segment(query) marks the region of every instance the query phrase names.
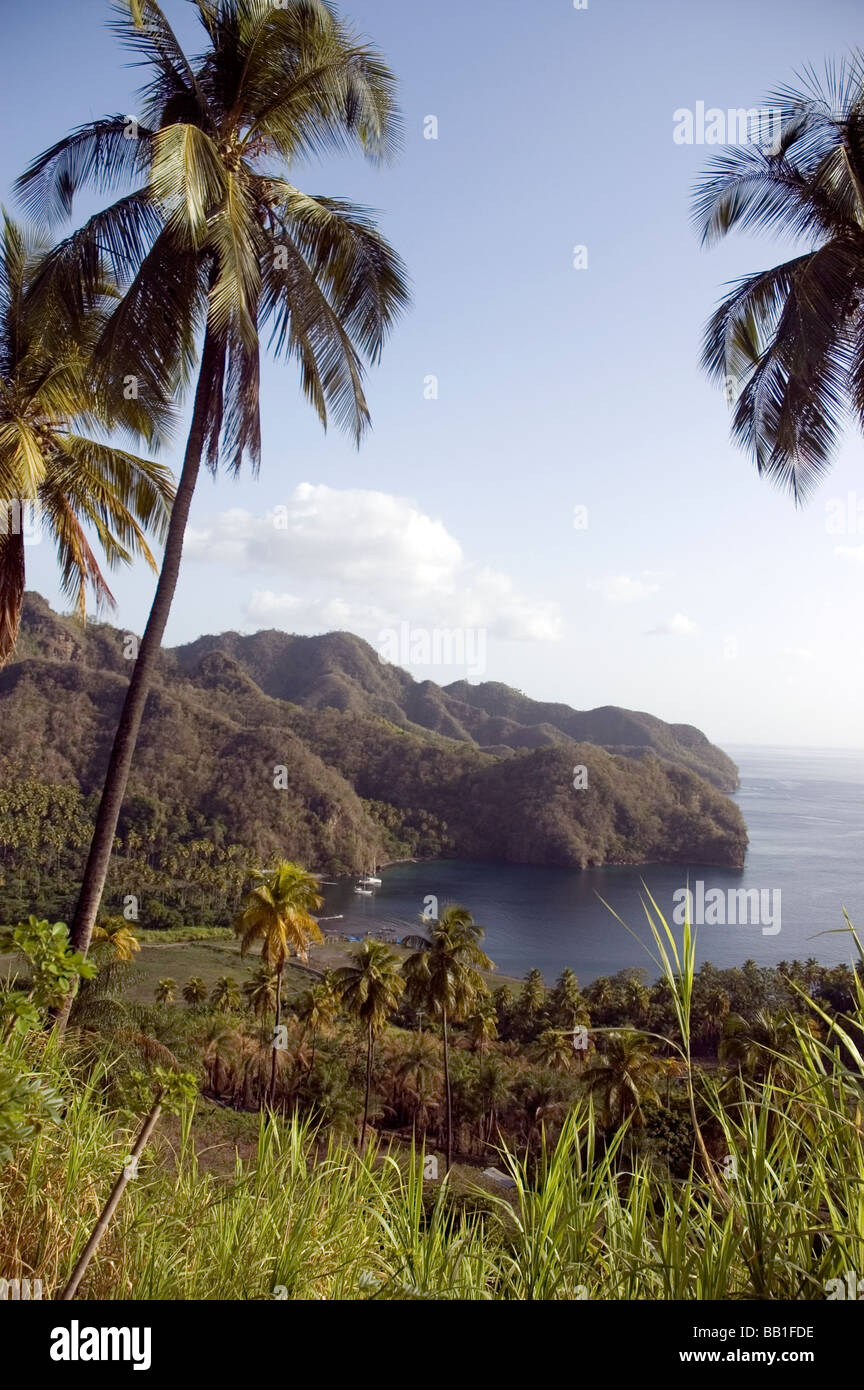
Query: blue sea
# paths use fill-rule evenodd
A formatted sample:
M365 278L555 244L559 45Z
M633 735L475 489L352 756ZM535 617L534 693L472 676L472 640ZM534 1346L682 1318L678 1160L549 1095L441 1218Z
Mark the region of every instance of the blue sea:
M646 886L670 921L688 879L696 904L699 880L709 903L712 889L721 889L726 903L730 889L757 889L767 912L756 922L735 923L713 924L710 910L697 928L697 959L725 968L752 959L763 965L810 956L825 964L852 963L855 947L844 928L843 908L864 934L864 751L728 747L742 774L736 798L748 827L750 846L743 870L678 866L609 867L582 871L451 861L394 865L381 871L382 884L370 898L354 895L352 881L326 887L326 915L343 914L327 928L358 938L370 930L393 932L396 938L420 930L420 916L429 899L466 904L486 930L485 946L502 974L519 977L534 966L550 981L569 965L583 983L626 967L643 966L652 979L658 973L645 948L651 939L642 902ZM617 921L612 908L639 940Z

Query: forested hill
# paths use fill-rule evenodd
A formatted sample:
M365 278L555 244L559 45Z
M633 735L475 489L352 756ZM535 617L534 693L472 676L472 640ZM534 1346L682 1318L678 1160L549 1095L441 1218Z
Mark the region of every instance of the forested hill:
M207 886L206 861L257 862L278 852L330 871L354 871L387 857L441 855L580 867L611 862L743 863L747 836L739 810L707 777L729 789L736 784L736 766L696 730L612 707L583 714L564 706L534 702L505 686L419 683L399 668L382 665L370 645L346 633L301 638L273 631L249 636L227 633L165 652L148 706L121 825L114 890L137 856L156 879L161 902L170 906L195 854L201 893ZM59 617L38 595L28 594L16 661L0 673L3 777L0 792L0 892L24 900L37 859L74 881L77 837L84 844L130 667L128 635L110 626ZM587 768L587 785L574 789L575 766ZM49 851L40 836L54 834Z
M651 715L610 706L580 712L566 705L536 701L507 686L492 682L471 685L462 680L443 687L431 681L418 682L400 667L382 664L372 645L345 631L307 638L269 629L247 637L234 632L203 637L170 653L182 671L194 676L204 655L217 650L231 657L265 694L310 708L330 707L363 715L376 715L403 727L414 726L494 751L561 745L570 742L594 744L611 752L635 756L647 751L707 778L726 793L736 789L739 772L732 760L691 725L671 725Z

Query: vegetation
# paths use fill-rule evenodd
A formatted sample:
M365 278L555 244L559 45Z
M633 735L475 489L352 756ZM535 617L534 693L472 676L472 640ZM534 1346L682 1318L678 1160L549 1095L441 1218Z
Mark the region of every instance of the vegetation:
M307 960L309 943L323 940L318 923L310 914L322 906L317 879L296 863L281 861L269 872L256 871L252 887L236 924L243 955L254 944L260 944L262 961L276 979L270 1091L271 1104L275 1098L276 1072L279 1044L282 976L287 957L293 952L303 961Z
M28 507L33 529L44 530L56 546L63 591L83 618L88 587L100 605L114 600L88 539L87 528L96 534L111 568L141 555L154 570L156 566L145 536L149 530L158 541L164 537L174 488L169 469L105 442L103 435L120 427L134 439L157 440L165 418L157 398L146 411L137 398L108 401L98 388L91 367L91 355L117 293L107 276L94 280L84 314L70 314L64 300L41 283L49 246L4 214L0 220L0 666L10 658L17 638L24 599Z
M110 398L120 395L132 364L138 395L159 402L184 388L198 365L189 435L166 538L157 588L117 722L71 930L72 943L86 954L100 905L132 760L179 574L182 546L201 463L233 470L261 463L259 334L269 325L273 352L299 361L303 391L325 426L331 418L360 440L370 420L362 384L364 361L376 361L407 295L402 265L366 211L343 200L306 194L286 177L301 153L355 149L368 158L385 158L393 149L398 125L392 76L378 52L361 41L328 5L251 5L245 0L204 1L195 8L205 34L205 51L189 59L156 0L126 0L113 28L148 70L139 123L117 115L88 122L40 154L17 186L32 217L49 226L69 216L76 194L85 186L121 195L53 251L45 276L53 291L74 311L96 293L107 270L124 292L94 346L92 361L100 389Z
M247 672L212 653L189 675L176 652L163 654L160 678L139 738L135 770L118 824L104 910L121 915L132 892L141 927L227 926L239 909L250 870L279 856L312 865L328 874L357 871L388 858L447 856L566 866L641 862L742 863L747 837L738 808L706 780L648 754L636 759L588 745L552 746L494 755L467 742L387 723L382 717L295 704L267 695L254 683L252 672L268 682L264 662L271 647L277 658L292 639L261 633ZM56 617L42 600L27 595L17 661L0 674L4 745L0 769L0 920L15 921L39 901L43 911L65 919L72 913L97 810L105 762L128 671L121 634L105 624L80 625ZM575 761L588 768L588 785L576 793L572 784Z
M550 991L531 974L521 994L497 998L501 1038L472 1036L471 1021L453 1025L453 1100L461 1153L448 1176L424 1182L425 1142L435 1141L443 1043L400 993L393 959L380 943L366 943L341 982L322 978L318 1003L298 996L293 1075L282 1074L275 1109L258 1120L213 1107L207 1094L225 1100L244 1073L248 1110L269 1086L267 1053L225 989L218 1004L141 1006L135 1019L153 1054L143 1063L118 1060L115 1039L84 1024L87 993L106 988L88 962L69 962L66 929L33 921L6 945L24 958L33 980L9 982L0 999L5 1028L4 1066L32 1072L27 1095L0 1085L0 1127L8 1139L0 1160L0 1260L11 1277L41 1277L51 1291L90 1298L591 1299L822 1299L830 1282L862 1264L860 1104L864 1069L864 974L809 963L695 972L689 930L680 947L649 902L661 979L651 987L626 972L581 991L569 972ZM62 1051L37 1022L54 995L38 960L88 968ZM590 1014L592 1052L549 1070L549 1034ZM715 1055L719 991L736 1005L724 1027L731 1042L749 1022L753 1047L730 1046L719 1068L692 1061L692 1042ZM153 1121L148 1145L139 1145L136 1181L125 1188L126 1160L163 1097L179 1112L177 1122ZM381 1059L371 1068L351 1039L374 1018ZM507 1191L472 1167L470 1148L504 1168L512 1185ZM375 1112L378 1135L355 1147L357 1127ZM192 1100L183 1070L188 1055L205 1094ZM155 1061L156 1033L176 1046L173 1062ZM623 1025L636 1009L666 1036ZM468 928L471 914L451 909L449 935ZM122 982L135 963L116 959L104 966ZM319 1057L305 1057L308 1033L319 1034ZM24 993L38 1016L21 1012ZM542 1041L540 1065L530 1049Z
M809 249L782 264L741 278L713 314L706 328L703 361L708 372L724 385L733 409L732 436L749 452L760 472L790 491L797 502L806 498L830 466L848 411L860 424L864 418L864 362L860 335L864 223L864 58L858 53L827 69L824 83L810 70L797 88L785 87L766 100L766 126L761 142L730 146L714 157L696 192L693 215L705 243L713 243L735 230L761 230L808 241Z

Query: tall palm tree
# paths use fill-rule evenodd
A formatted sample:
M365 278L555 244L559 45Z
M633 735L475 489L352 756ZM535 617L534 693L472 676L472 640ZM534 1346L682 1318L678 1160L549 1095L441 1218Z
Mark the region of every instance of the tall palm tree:
M85 312L71 316L58 296L35 291L49 248L3 214L0 223L0 666L7 662L15 649L21 617L26 578L26 528L21 511L32 510L34 522L55 542L63 591L83 618L89 588L99 604L113 605L113 597L87 536L88 526L95 534L111 569L141 555L154 571L157 567L146 540L148 530L160 541L166 532L174 488L169 469L110 444L109 433L119 426L134 438L158 439L167 419L156 397L150 414L137 401L121 396L110 405L89 366L93 345L106 325L111 286L94 280Z
M550 996L550 1005L556 1022L562 1027L573 1029L579 1023L585 1022L587 1017L586 1005L581 992L577 976L570 967L565 967L555 984Z
M805 499L830 465L848 409L861 425L864 419L864 56L856 54L837 65L829 65L823 82L808 70L797 87L784 87L767 99L766 110L778 127L769 140L728 148L714 158L695 191L694 219L706 244L714 243L734 229L767 231L805 241L808 249L779 265L741 278L707 322L702 361L711 376L724 383L733 409L732 435L752 456L760 472L791 491L796 501Z
M306 962L310 943L323 941L323 937L317 922L310 913L323 905L317 878L297 863L282 860L272 870L255 872L255 882L235 923L235 929L241 941L241 954L245 955L253 945L260 944L263 963L275 974L276 982L274 1029L272 1048L270 1094L272 1103L275 1092L283 969L291 952Z
M328 1031L338 1015L340 1002L334 974L328 970L325 977L303 993L296 1007L296 1013L302 1027L301 1044L309 1033L312 1039L312 1047L308 1070L311 1072L315 1059L315 1054L318 1035Z
M394 1066L394 1074L399 1084L398 1088L402 1098L406 1098L411 1108L411 1116L414 1127L424 1133L427 1127L430 1111L435 1104L435 1096L440 1093L440 1046L435 1038L428 1033L415 1033L406 1045L400 1045Z
M242 985L242 993L253 1013L257 1018L262 1019L274 1009L276 1001L277 982L274 972L266 966L262 966Z
M512 1080L509 1070L495 1056L481 1062L477 1079L477 1093L481 1108L481 1136L486 1144L491 1142L500 1109L504 1107L511 1096Z
M643 1119L642 1106L647 1099L659 1105L658 1081L667 1074L676 1074L679 1065L676 1059L664 1059L656 1056L651 1039L634 1031L617 1030L607 1034L603 1052L596 1053L581 1074L580 1083L588 1094L599 1099L604 1123L611 1127L619 1127L630 1117L635 1125L641 1124Z
M487 991L477 996L473 1010L467 1020L468 1033L473 1047L482 1057L484 1049L486 1043L495 1040L498 1036L497 1013L491 996Z
M230 1074L238 1063L242 1052L243 1041L239 1032L217 1016L209 1018L198 1041L203 1063L215 1096L219 1097L226 1074Z
M430 925L430 937L426 946L415 951L405 961L404 969L412 1005L423 1008L441 1020L444 1049L444 1073L447 1140L447 1172L452 1165L452 1097L450 1077L448 1024L463 1020L470 1014L478 998L487 991L480 971L493 969L493 963L479 946L485 932L466 908L457 904L448 904Z
M325 0L196 0L196 12L205 32L204 51L188 58L156 0L123 0L114 30L150 70L143 93L140 125L115 115L87 123L38 156L18 183L30 213L48 223L68 215L77 190L88 183L101 192L122 188L123 194L59 247L49 267L52 285L75 306L107 265L127 293L106 326L96 353L110 395L132 370L143 399L188 382L200 346L191 425L156 592L117 729L71 933L73 948L86 952L104 884L138 733L177 582L185 530L202 459L215 471L223 459L231 472L260 461L259 334L267 326L274 353L298 360L303 389L325 426L331 417L359 440L370 421L363 390L364 361L376 362L395 318L408 299L403 267L366 210L336 198L307 194L286 176L305 155L355 149L379 161L393 151L398 130L392 75L376 50L361 42Z
M364 1145L368 1119L371 1084L374 1041L396 1009L405 987L405 981L400 971L400 959L382 942L369 937L353 954L353 963L336 971L335 977L341 1000L346 1012L365 1028L367 1037L367 1054L364 1110L360 1140L361 1150Z

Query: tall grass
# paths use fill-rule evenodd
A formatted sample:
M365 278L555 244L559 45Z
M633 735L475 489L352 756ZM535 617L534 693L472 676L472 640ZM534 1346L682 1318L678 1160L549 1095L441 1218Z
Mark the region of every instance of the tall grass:
M163 1136L143 1161L81 1286L81 1298L222 1299L806 1299L823 1298L826 1281L854 1270L864 1275L864 1150L862 1146L864 997L850 1017L834 1022L813 1006L822 1036L798 1027L794 1046L758 1090L734 1078L707 1078L689 1066L689 1005L695 957L689 929L679 947L654 903L647 903L659 964L674 989L692 1114L713 1130L712 1154L697 1136L691 1172L682 1181L634 1150L627 1127L603 1136L588 1102L574 1108L557 1139L527 1159L503 1149L500 1161L516 1184L507 1196L454 1194L451 1183L423 1183L423 1152L358 1151L348 1143L316 1135L305 1122L262 1117L253 1156L236 1159L233 1174L220 1176L206 1169L195 1144L196 1120L191 1108L183 1116L172 1149ZM38 1065L69 1100L62 1125L47 1128L0 1173L0 1269L7 1278L40 1277L47 1291L62 1289L129 1148L136 1118L106 1110L101 1069L84 1073L49 1044Z

